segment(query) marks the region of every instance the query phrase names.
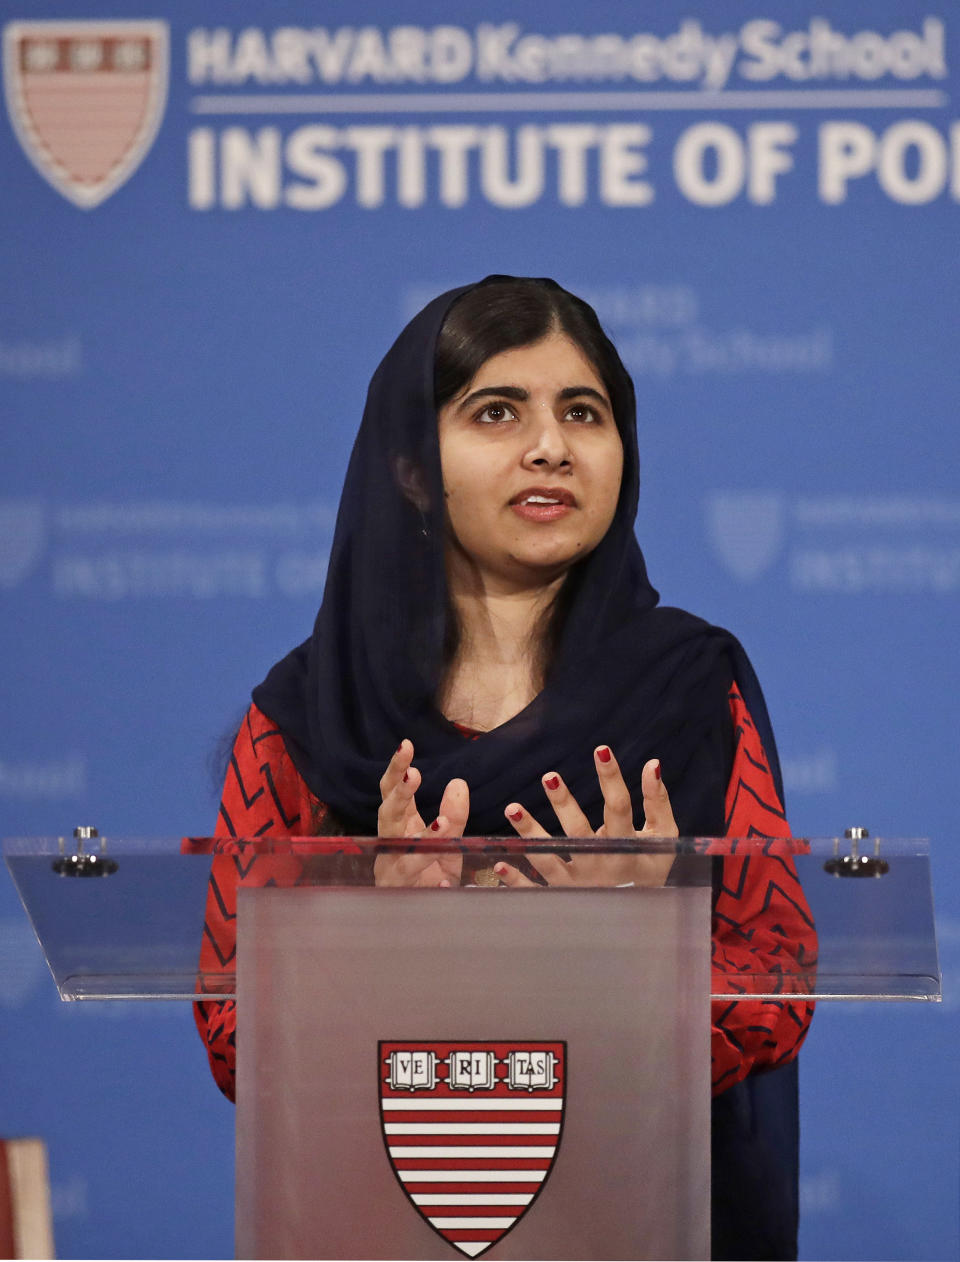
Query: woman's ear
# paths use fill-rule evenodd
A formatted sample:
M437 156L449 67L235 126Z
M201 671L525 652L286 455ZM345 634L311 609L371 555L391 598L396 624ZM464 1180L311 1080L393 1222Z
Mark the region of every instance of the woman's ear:
M422 471L420 467L407 457L397 455L394 460L394 469L397 482L404 497L421 513L425 513L430 507L430 501Z

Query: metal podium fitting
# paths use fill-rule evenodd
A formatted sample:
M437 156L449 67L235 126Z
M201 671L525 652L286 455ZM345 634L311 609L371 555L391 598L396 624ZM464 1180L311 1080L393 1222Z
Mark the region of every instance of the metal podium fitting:
M58 838L59 854L52 864L53 869L59 876L80 877L101 877L111 875L117 871L118 865L116 861L108 857L106 851L106 838L100 838L97 828L90 826L76 826L73 831L75 845L73 853L67 854L63 836ZM99 847L97 851L84 850L84 843L99 839Z
M869 830L863 827L852 827L845 830L844 838L851 843L848 854L840 855L840 839L835 840L834 854L824 865L825 871L834 876L859 878L866 877L878 878L887 875L890 870L889 863L881 857L881 843L879 838L875 838L873 855L860 854L859 843L870 838Z

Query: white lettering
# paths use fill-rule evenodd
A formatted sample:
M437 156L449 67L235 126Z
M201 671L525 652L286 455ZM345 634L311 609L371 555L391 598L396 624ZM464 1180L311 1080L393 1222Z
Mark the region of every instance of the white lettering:
M728 204L741 192L745 180L746 160L743 142L735 130L727 125L715 122L704 122L688 128L680 137L674 151L673 167L677 185L688 199L698 205L717 206ZM707 155L714 167L713 174L707 173Z
M395 129L391 127L357 127L348 127L343 134L345 144L354 149L357 155L356 176L356 200L359 205L370 209L382 205L385 197L384 160L385 152L395 144Z
M317 124L298 128L288 138L285 149L287 163L294 174L303 177L305 183L287 185L284 191L284 202L294 210L321 210L336 204L343 196L347 186L347 175L342 163L327 151L337 146L338 138L337 129Z
M26 798L54 798L80 795L87 790L87 773L85 760L80 755L72 755L63 760L42 762L26 762L12 763L0 760L0 795L5 797Z
M188 203L191 208L197 210L208 210L215 204L216 194L215 159L215 149L216 139L214 131L210 128L195 128L188 135Z
M876 30L864 30L848 36L834 29L828 20L814 16L806 29L784 33L780 23L766 19L755 19L745 23L740 32L740 44L746 56L739 66L741 77L753 81L769 81L779 76L795 81L822 80L826 79L875 81L888 74L902 80L914 80L924 76L939 79L946 78L945 33L942 21L930 16L923 21L922 35L906 30L895 31L888 36Z
M479 142L480 133L478 127L467 125L441 125L428 128L429 143L438 151L440 160L439 199L444 206L455 208L463 206L468 198L469 181L468 170L468 154Z
M916 120L897 123L886 130L880 143L877 165L877 177L881 187L892 199L903 204L916 205L930 202L942 192L947 182L948 158L946 143L938 131L929 124ZM907 156L912 152L916 153L916 171L911 177L907 170Z
M509 49L518 37L520 29L516 23L508 23L498 27L483 22L476 30L477 77L482 81L504 80L513 81L516 77L512 69Z
M548 56L550 49L548 41L541 36L527 35L517 41L514 62L518 76L524 81L537 83L546 81L549 73Z
M230 81L231 44L231 32L225 28L218 28L212 32L198 27L189 33L187 47L188 77L191 83L197 84L209 81L216 83L225 83Z
M960 137L957 123L952 123L947 137L925 120L908 119L893 124L878 136L864 124L853 122L831 122L822 124L819 131L819 196L830 205L846 201L849 181L875 172L879 186L892 201L907 205L926 205L948 189L953 200L960 200L960 178L957 173L960 156Z
M819 195L822 201L828 204L838 204L844 202L847 196L847 183L852 178L861 178L874 167L876 142L873 132L865 125L855 122L828 122L821 126L819 132Z
M249 202L261 209L272 209L280 203L280 131L274 127L262 127L255 135L239 127L229 127L221 135L221 203L225 209L238 209Z
M412 26L403 26L392 29L389 34L389 45L391 58L398 78L407 81L422 83L427 79L426 64L426 42L424 29Z
M433 81L440 83L458 82L466 78L473 66L473 43L468 33L461 28L452 26L439 26L433 31L430 43L430 57L429 62Z
M548 142L558 150L558 196L561 203L568 206L582 205L587 200L587 151L598 144L601 129L592 124L554 124L546 129Z
M660 36L649 31L547 34L523 30L517 22L482 22L472 31L460 25L312 28L281 26L271 30L250 26L236 32L226 27L192 29L187 37L187 71L190 84L240 85L373 83L448 84L461 82L471 75L480 83L617 82L655 83L664 80L720 91L728 86L735 73L748 82L835 80L877 81L888 75L900 81L947 78L944 21L927 16L918 30L901 29L888 33L872 28L844 34L823 17L812 17L805 27L791 30L766 17L748 20L738 30L708 34L699 19L686 17L671 34ZM28 53L34 66L51 56L49 46L35 42ZM80 59L100 56L98 44L79 47Z
M354 32L349 28L339 28L332 37L328 31L322 28L312 31L311 50L312 59L322 82L328 84L340 82L344 78L345 69L354 37Z
M755 123L748 128L748 156L749 162L748 197L751 202L763 205L773 203L776 193L776 176L793 169L793 157L787 147L796 142L798 129L792 124L786 122Z
M242 82L247 79L253 79L262 84L268 84L279 80L279 76L275 74L272 59L268 50L264 33L257 28L248 28L240 33L237 39L230 75L231 82Z
M510 169L510 134L505 127L491 127L486 130L481 151L481 189L484 195L493 205L508 208L518 208L531 205L542 197L544 188L544 147L542 130L536 126L526 125L519 128L516 134L516 176L511 180Z
M707 52L703 84L706 88L718 90L725 88L732 72L738 49L738 41L734 35L723 35L712 40L707 40Z
M398 166L397 181L397 197L400 205L407 208L415 208L423 205L426 199L426 155L422 129L414 125L399 129L397 162Z
M764 19L756 19L745 24L741 29L740 42L742 47L752 59L741 64L740 73L742 77L755 81L762 81L774 78L779 71L780 65L775 41L781 30L779 23Z
M605 128L601 145L600 190L602 203L613 206L646 206L654 200L654 189L648 181L636 178L647 170L647 155L640 150L650 142L652 131L646 124L615 124Z
M301 84L310 84L312 77L309 56L309 47L305 32L299 28L280 28L274 32L271 43L276 69L276 77L278 81L290 81Z
M668 76L676 81L690 81L696 79L700 73L701 47L703 37L700 23L695 20L684 20L678 33L669 37L662 42L664 67Z
M52 573L54 594L60 597L80 597L105 600L117 600L127 598L187 597L210 599L225 595L260 598L267 594L265 559L260 552L231 552L208 555L189 552L150 553L115 552L95 555L65 555L55 559Z

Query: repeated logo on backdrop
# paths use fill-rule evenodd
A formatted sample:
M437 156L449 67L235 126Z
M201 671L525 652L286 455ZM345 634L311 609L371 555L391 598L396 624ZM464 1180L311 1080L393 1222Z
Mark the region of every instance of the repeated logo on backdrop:
M44 21L11 23L4 30L4 81L9 114L20 143L37 170L64 196L81 208L95 208L130 178L150 148L162 119L167 94L168 60L167 24L160 21Z
M769 574L778 578L776 563L786 560L786 579L791 589L804 594L825 593L855 596L868 594L950 596L960 591L960 500L916 491L907 495L835 495L791 497L764 489L760 491L718 491L707 495L704 507L706 533L712 548L726 570L743 583L751 583Z

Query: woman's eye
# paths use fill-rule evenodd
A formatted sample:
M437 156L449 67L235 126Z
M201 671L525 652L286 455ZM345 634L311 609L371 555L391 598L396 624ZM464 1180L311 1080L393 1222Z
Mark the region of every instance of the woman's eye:
M482 423L496 423L506 420L515 419L515 414L506 404L500 403L495 403L489 405L476 415L476 420Z
M592 423L597 422L601 419L592 407L584 404L578 404L570 408L566 414L567 418L575 421Z

